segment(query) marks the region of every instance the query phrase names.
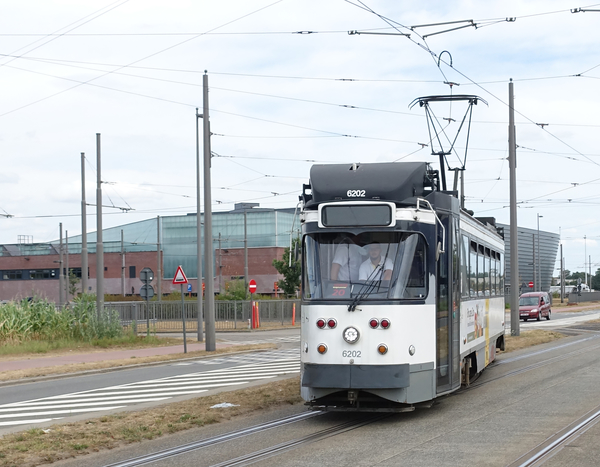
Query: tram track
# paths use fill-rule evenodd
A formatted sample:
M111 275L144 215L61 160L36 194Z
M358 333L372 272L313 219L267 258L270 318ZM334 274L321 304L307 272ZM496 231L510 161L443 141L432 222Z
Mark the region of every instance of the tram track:
M272 429L333 413L322 411L310 411L217 436L150 454L107 465L104 467L133 467L161 461L165 459L216 445L225 442L260 433ZM230 467L251 464L288 451L377 422L393 415L377 413L361 413L359 417L339 423L316 432L252 452L212 465L210 467ZM589 427L600 421L600 405L594 414L586 416L574 423L575 426L558 433L534 450L519 459L520 463L511 464L511 467L525 467L539 465L540 459L548 456ZM519 368L498 376L487 378L483 382L479 379L468 387L455 392L454 394L464 393L508 377L514 376L600 349L600 343L582 349L578 349ZM600 336L595 336L504 360L495 365L510 363L537 356L552 351L562 350L572 345L596 339ZM528 454L530 458L524 459Z
M573 441L595 425L600 421L600 406L598 406L562 430L560 430L530 451L520 457L514 462L506 467L531 467L543 465L548 460Z
M324 415L326 412L316 411L314 412L304 412L261 424L198 441L178 446L146 455L106 465L105 467L134 467L166 459L181 454L215 445L221 443L283 426L319 416Z
M565 353L561 355L543 360L508 372L504 374L488 378L480 382L481 374L469 386L460 389L452 394L460 394L475 389L502 379L514 376L547 366L594 350L600 349L600 342L599 344ZM496 363L494 366L487 368L490 369L500 365L528 358L552 351L557 350L570 344L563 346L555 347L525 355L520 356L512 359ZM580 340L573 343L579 343L594 339L600 336L593 337Z
M368 416L366 420L351 420L319 431L312 434L257 451L220 463L211 465L210 467L231 467L250 464L279 454L295 448L303 446L367 425L391 416L391 414L379 414Z

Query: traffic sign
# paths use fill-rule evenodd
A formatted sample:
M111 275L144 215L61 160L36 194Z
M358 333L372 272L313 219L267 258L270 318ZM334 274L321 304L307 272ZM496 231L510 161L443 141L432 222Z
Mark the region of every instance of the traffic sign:
M187 284L188 282L187 278L181 266L178 266L174 277L172 283L175 284Z
M249 281L249 290L251 294L255 293L257 288L257 286L256 281L252 279L252 280Z
M192 285L190 284L188 284L187 289L188 292L192 292Z
M152 299L154 295L154 290L152 286L147 284L143 285L140 289L140 295L142 299L148 300Z
M528 288L533 288L534 284L533 280L532 282L531 280L528 285L530 287Z
M152 269L147 267L144 267L140 272L140 280L145 284L150 284L154 278L154 274Z

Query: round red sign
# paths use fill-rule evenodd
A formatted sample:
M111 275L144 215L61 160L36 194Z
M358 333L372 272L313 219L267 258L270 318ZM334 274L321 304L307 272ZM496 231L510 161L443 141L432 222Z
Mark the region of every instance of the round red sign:
M252 279L252 280L249 281L249 289L250 293L255 293L257 286L256 281Z
M529 285L529 288L533 288L534 284L533 280L532 282L531 280L528 285Z

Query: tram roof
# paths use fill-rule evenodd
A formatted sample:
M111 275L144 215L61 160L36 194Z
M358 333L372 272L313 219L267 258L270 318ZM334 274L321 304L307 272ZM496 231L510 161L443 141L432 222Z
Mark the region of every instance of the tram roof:
M313 165L310 172L310 186L312 193L312 198L305 196L306 207L310 208L324 202L348 200L377 200L401 203L406 200L417 197L423 197L431 193L436 186L435 174L426 162L402 162L398 163L332 164L321 164Z

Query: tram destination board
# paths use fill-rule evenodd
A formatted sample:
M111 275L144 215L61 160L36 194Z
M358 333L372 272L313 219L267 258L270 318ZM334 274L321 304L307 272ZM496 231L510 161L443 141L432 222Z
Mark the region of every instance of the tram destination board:
M329 227L350 226L390 226L392 223L392 209L390 205L386 204L372 204L368 204L360 205L356 204L352 205L324 205L321 210L321 218L323 226Z

